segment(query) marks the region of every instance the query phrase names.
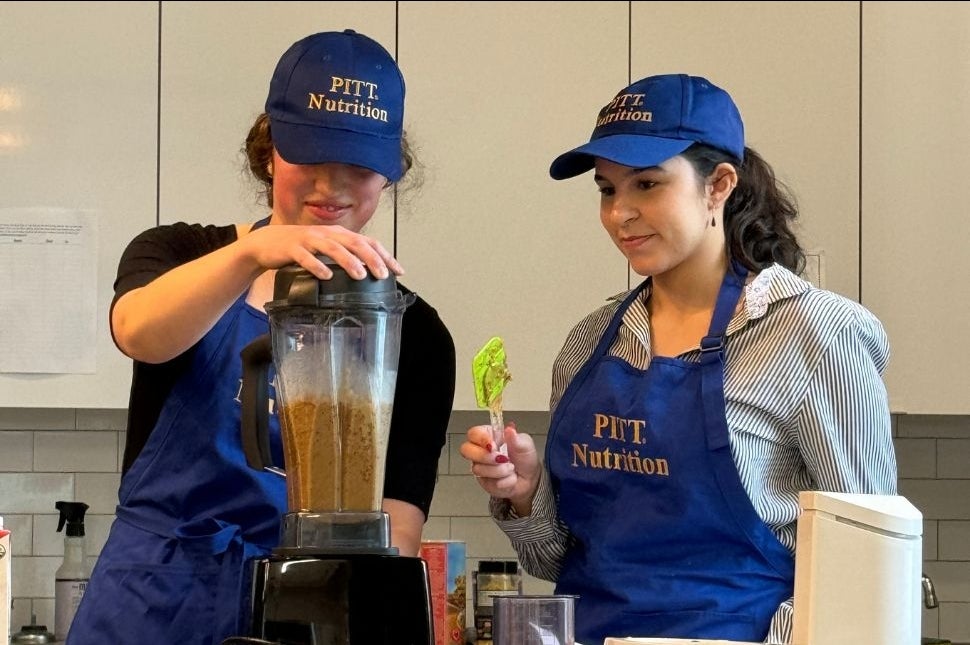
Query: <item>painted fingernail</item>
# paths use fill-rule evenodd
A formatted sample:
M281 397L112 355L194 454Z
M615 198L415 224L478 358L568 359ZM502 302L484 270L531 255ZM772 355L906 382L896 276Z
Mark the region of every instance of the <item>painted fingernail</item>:
M516 421L509 421L507 424L507 426L513 428L511 429L517 430L517 426L515 422Z
M495 459L496 463L503 464L509 462L509 458L502 454L498 454Z
M485 447L486 447L486 451L487 449L490 453L493 449L493 447L494 447L492 442L488 442Z

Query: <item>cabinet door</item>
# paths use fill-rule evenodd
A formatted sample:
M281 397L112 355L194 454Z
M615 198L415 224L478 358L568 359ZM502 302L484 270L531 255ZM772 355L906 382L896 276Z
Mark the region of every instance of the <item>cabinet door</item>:
M970 163L970 74L970 41L967 27L970 23L970 7L965 3L868 3L863 3L863 92L862 301L880 317L888 332L893 352L887 377L892 409L897 413L970 414L970 372L967 368L966 338L970 316L970 256L967 252L970 229L965 197L967 168Z
M506 408L521 410L548 410L552 362L570 328L584 315L627 286L627 265L599 224L597 191L590 174L559 183L547 176L550 163L559 154L588 140L599 107L627 81L628 5L624 2L572 3L492 2L401 2L400 7L400 61L408 81L408 125L424 167L425 179L422 189L398 198L398 255L408 272L404 281L435 305L456 340L458 368L455 409L476 409L471 377L471 357L493 335L504 337L513 378L503 397Z
M259 187L245 171L244 141L256 117L263 112L270 81L278 59L291 44L313 33L351 28L380 42L393 55L395 48L395 8L393 2L348 3L344 2L162 2L162 38L159 219L162 224L180 221L221 224L256 221L270 212L259 197ZM393 237L393 195L388 193L369 231L381 239Z
M790 3L786 2L634 2L632 12L632 69L634 78L660 73L681 72L705 77L728 91L739 106L745 126L747 144L759 152L772 165L778 177L792 189L800 205L800 238L803 248L822 259L824 287L858 300L859 287L859 2Z
M127 405L131 363L114 346L108 330L108 312L118 259L129 239L155 221L158 7L156 2L99 3L60 3L8 2L0 4L0 209L89 211L97 227L96 243L90 252L97 254L96 321L78 320L79 325L96 325L95 374L0 374L0 407L89 407L122 408ZM45 319L35 324L37 353L60 351L44 336L45 325L73 324L74 318L53 300L48 314L34 312ZM45 271L52 286L65 267L44 266L38 257L36 272ZM20 309L1 312L3 317L25 315ZM4 333L11 333L12 319L4 323Z

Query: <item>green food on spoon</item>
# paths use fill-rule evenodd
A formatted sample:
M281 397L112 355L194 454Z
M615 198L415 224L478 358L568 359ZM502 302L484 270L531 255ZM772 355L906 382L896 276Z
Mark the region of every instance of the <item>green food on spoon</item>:
M502 392L512 377L507 365L504 344L500 337L492 337L474 357L472 367L477 406L489 409L493 444L490 449L507 454L507 449L504 444L504 422L502 416Z
M472 367L477 405L482 408L492 408L495 403L499 401L506 384L512 379L506 361L506 354L503 341L500 337L492 337L474 357Z

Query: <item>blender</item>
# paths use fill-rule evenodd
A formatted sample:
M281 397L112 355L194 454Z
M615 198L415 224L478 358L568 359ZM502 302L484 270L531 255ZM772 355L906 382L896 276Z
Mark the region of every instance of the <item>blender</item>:
M275 276L274 299L266 305L271 334L257 338L243 350L242 419L243 446L249 466L285 475L288 509L282 519L280 545L268 556L256 559L251 572L250 635L269 642L302 645L434 645L427 565L421 558L401 556L390 540L390 518L382 509L384 469L396 380L403 312L415 297L398 290L395 277L355 280L329 258L320 257L335 273L332 279L320 280L299 266L282 267ZM285 464L282 469L272 462L269 437L269 384L275 383L275 405L281 428Z

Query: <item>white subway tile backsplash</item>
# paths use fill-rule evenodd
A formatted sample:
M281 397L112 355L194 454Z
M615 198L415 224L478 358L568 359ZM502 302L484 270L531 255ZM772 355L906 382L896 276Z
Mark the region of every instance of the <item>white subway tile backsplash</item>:
M30 612L36 613L38 621L53 627L53 576L63 554L63 533L57 533L53 503L59 499L84 501L91 506L86 517L87 551L93 564L109 532L117 500L126 416L125 410L28 410L0 409L0 513L13 531L15 598L13 617L15 631L30 621ZM907 496L924 514L924 569L935 580L941 608L923 611L923 635L941 635L957 640L970 640L970 417L939 417L924 415L894 416L895 440L900 476L900 494ZM515 559L507 539L488 517L488 497L469 473L469 465L458 452L468 427L488 421L486 410L454 412L438 467L439 480L423 537L427 539L457 539L467 543L469 576L480 559ZM543 455L549 414L510 411L505 415L531 436ZM553 584L522 573L525 593L552 593Z
M460 447L466 438L468 428L488 422L489 418L486 410L480 411L456 411L452 413L448 429L449 448L448 453L448 473L455 475L469 474L470 469L470 463L460 455Z
M34 432L34 470L38 472L117 472L117 434L113 432L72 432Z
M32 470L33 456L33 433L24 431L0 431L0 472L23 472Z
M70 430L76 428L76 411L71 409L19 408L0 408L0 430Z
M12 562L12 591L14 597L54 597L54 578L56 570L60 565L62 557L41 557L31 556L14 558Z
M934 479L930 480L914 479L902 479L899 483L899 494L904 496L920 510L923 515L924 519L970 520L970 479L962 480L952 480Z
M96 430L125 431L127 423L127 410L85 409L77 409L77 417L76 426L78 430Z
M538 454L540 455L540 459L544 459L545 449L547 441L547 435L544 434L540 435L533 435L532 438Z
M12 605L10 623L11 635L16 634L22 627L31 623L32 605L31 598L15 597ZM52 622L45 623L49 627L54 624ZM36 620L41 621L41 617L38 615Z
M939 439L937 449L938 471L937 476L942 479L965 479L970 480L970 439Z
M896 416L899 437L970 438L970 416L932 415L909 415L903 414Z
M118 491L120 483L120 473L77 473L76 478L76 492L75 501L86 502L89 506L88 513L95 514L114 514L118 499Z
M470 473L470 463L460 455L460 446L465 440L465 435L453 434L448 434L448 462L447 473L454 475L466 475Z
M448 475L439 477L429 515L457 517L483 516L487 514L488 495L477 483L474 477L467 473L463 475Z
M38 624L47 626L49 632L53 633L55 629L55 611L53 598L34 598L32 604L32 611L36 618Z
M925 573L932 578L940 602L955 602L970 603L970 562L938 561L934 562L924 563Z
M523 594L539 595L552 594L555 586L552 582L540 579L523 572L522 582L523 581Z
M446 540L451 539L451 522L450 518L444 517L433 517L428 518L423 528L422 535L422 540Z
M111 526L114 521L114 515L94 514L88 514L86 521L87 554L93 557L99 555L107 539Z
M0 516L15 513L48 513L55 499L72 499L75 476L70 473L0 473Z
M126 438L126 432L119 432L117 439L117 458L116 469L119 474L122 470L124 453Z
M970 641L970 603L941 603L940 612L940 635L946 637L952 641L957 642L961 641L965 642Z
M939 559L946 561L970 561L970 521L939 521Z
M922 548L923 560L936 560L938 551L939 529L938 530L939 521L933 520L924 520L923 525Z
M20 515L9 514L3 513L3 520L4 528L11 531L10 542L13 556L25 556L33 554L32 547L32 532L33 516L28 514Z
M450 439L450 435L446 435L445 442L439 455L437 470L438 476L449 474L449 461Z
M466 542L466 552L469 557L484 559L495 557L502 559L515 559L516 555L504 533L497 526L491 517L454 517L451 521L451 529L452 538Z
M64 551L64 541L65 534L56 530L60 514L53 514L35 514L34 519L34 531L33 554L37 556L62 556ZM54 511L54 504L52 500L49 511Z
M899 438L894 440L895 449L897 459L898 473L899 478L932 478L936 476L937 440L930 438Z
M925 637L939 637L939 619L940 611L939 607L931 609L921 605L921 635Z

